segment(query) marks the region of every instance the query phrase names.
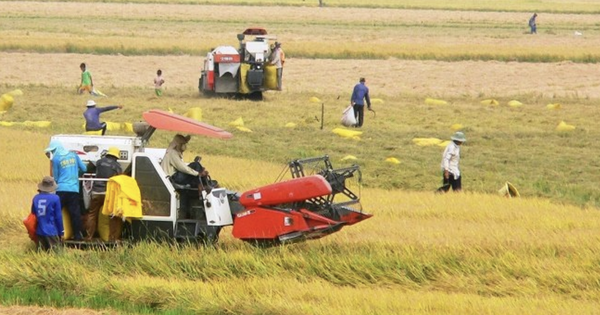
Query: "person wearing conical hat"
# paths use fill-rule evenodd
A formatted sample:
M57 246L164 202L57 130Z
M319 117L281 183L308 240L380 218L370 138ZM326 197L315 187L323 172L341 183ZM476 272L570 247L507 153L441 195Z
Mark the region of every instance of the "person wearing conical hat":
M107 181L99 180L93 182L91 202L90 201L89 211L86 222L86 229L87 235L86 240L89 241L93 239L97 229L99 213L105 203L106 193ZM120 150L116 147L109 147L107 152L104 157L103 157L96 162L96 179L107 179L122 173L122 168L118 161L120 157ZM120 233L122 226L122 220L118 217L110 218L109 225L109 241L113 241L120 240Z
M460 156L460 146L467 140L463 132L457 131L451 138L452 141L446 146L442 156L441 166L443 174L443 186L438 189L439 191L447 192L451 187L454 192L458 192L462 190L461 177L461 173L459 168Z
M45 176L37 187L39 193L32 199L31 211L36 217L37 222L36 231L38 242L38 249L46 251L56 248L60 244L60 240L64 233L61 204L59 196L55 194L58 186L51 176Z

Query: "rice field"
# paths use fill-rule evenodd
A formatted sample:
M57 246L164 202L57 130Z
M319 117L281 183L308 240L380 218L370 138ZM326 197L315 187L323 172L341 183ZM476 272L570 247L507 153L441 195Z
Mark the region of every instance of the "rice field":
M326 0L322 9L315 0L205 1L198 3L179 1L29 2L0 0L0 95L19 88L23 93L0 118L0 303L0 313L15 314L582 314L596 314L600 308L600 275L598 271L600 191L596 184L600 165L596 108L600 90L597 80L599 47L597 14L600 7L595 1L399 1L377 0L369 2ZM50 171L43 151L53 133L82 133L82 113L88 97L75 94L81 62L88 62L97 87L110 97L96 99L99 105L124 104L123 110L103 114L102 118L117 125L139 120L144 111L155 108L181 113L200 107L204 121L234 133L228 142L194 137L185 158L201 155L212 176L226 187L240 192L276 181L290 159L329 154L336 167L358 163L363 173L362 206L375 217L321 240L270 249L254 248L233 238L226 227L217 247L144 243L108 251L63 250L56 254L35 253L21 222L28 211L38 181ZM248 26L264 26L281 41L286 52L283 93L267 92L263 102L211 99L198 95L197 82L204 53L216 45L237 45L235 35ZM467 135L461 161L465 193L438 195L440 146L420 146L417 138L447 140L458 124ZM346 139L334 134L355 82L366 76L377 115L368 114L360 139ZM160 67L167 78L164 97L153 97L152 78ZM502 198L497 192L507 180L516 185L522 198ZM174 134L158 131L151 140L151 147L165 147ZM527 20L533 11L539 12L538 36L527 35ZM241 118L250 132L241 132L229 123ZM48 121L49 127L41 128L24 121ZM570 131L556 130L561 122L575 127ZM354 162L341 161L347 154L358 157ZM396 158L401 164L386 163L388 156ZM126 135L124 130L109 130L109 134Z

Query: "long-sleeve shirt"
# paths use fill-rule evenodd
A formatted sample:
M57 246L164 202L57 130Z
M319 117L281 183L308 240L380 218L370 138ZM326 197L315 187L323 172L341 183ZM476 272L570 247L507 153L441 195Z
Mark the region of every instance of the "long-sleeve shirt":
M86 130L98 130L102 128L99 117L102 112L113 110L118 108L118 106L97 107L93 106L95 107L90 107L85 111L83 115L86 121Z
M351 103L356 105L360 105L364 106L364 101L365 99L369 108L371 105L369 94L369 90L367 86L363 83L359 83L355 85L351 98Z
M33 198L31 209L31 212L35 214L37 221L36 234L40 236L63 236L64 231L60 200L59 196L54 194L43 192L41 192Z
M66 192L79 192L79 172L84 172L87 170L87 166L83 163L77 154L63 149L63 151L59 151L52 157L52 174L58 185L57 191Z
M199 173L188 166L183 160L182 154L177 151L173 149L168 149L166 153L161 162L161 166L167 175L172 176L177 171L190 175L195 176L199 176Z
M282 68L283 64L282 55L281 57L281 52L280 48L276 48L272 53L271 58L271 64L276 66L276 68Z
M459 165L460 157L460 147L455 143L452 140L446 147L443 153L442 158L441 167L443 171L447 170L454 175L455 178L458 178L460 175Z

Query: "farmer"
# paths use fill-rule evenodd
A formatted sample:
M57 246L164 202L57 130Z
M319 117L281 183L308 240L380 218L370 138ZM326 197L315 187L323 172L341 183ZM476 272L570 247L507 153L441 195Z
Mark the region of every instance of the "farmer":
M281 43L277 42L275 42L274 49L271 55L271 61L270 63L276 67L277 75L277 88L280 92L282 89L282 77L283 67L285 60L285 55L281 47Z
M107 181L93 181L92 194L86 225L87 236L86 240L89 241L94 237L98 223L98 216L104 204L106 193ZM120 155L119 149L115 147L110 147L106 155L96 162L96 179L107 179L111 177L122 173L121 165L117 161ZM122 230L120 224L123 221L118 217L112 217L109 222L110 235L109 239L112 240L119 239L115 236L117 230L118 231Z
M86 121L86 131L95 131L102 130L102 135L104 135L108 125L104 122L100 122L99 117L101 113L112 110L117 109L121 109L124 107L120 105L118 106L96 107L96 102L93 100L88 100L86 104L87 108L83 115Z
M38 249L46 251L54 249L59 245L64 232L60 197L54 193L57 188L57 184L51 176L45 176L38 185L38 194L33 198L32 202L31 211L36 217L37 222L36 233L38 241Z
M369 110L371 110L371 103L369 95L369 90L365 83L366 81L364 77L359 79L359 83L355 85L351 98L351 103L353 106L355 117L357 117L357 124L354 126L358 128L362 127L364 119L364 105L366 100L367 105Z
M51 161L52 171L51 175L54 177L58 186L56 194L60 197L60 204L67 208L70 215L71 222L74 239L78 241L83 239L79 192L80 187L79 182L79 173L86 172L87 168L76 153L70 151L64 148L60 141L56 140L51 140L50 144L45 150L46 154Z
M534 13L532 17L530 18L528 23L530 28L530 33L533 34L537 34L537 27L536 23L537 13Z
M161 166L165 172L175 184L186 186L189 188L196 188L199 186L193 187L191 186L195 183L189 179L191 178L198 178L208 175L208 171L203 168L198 171L193 169L184 162L183 157L183 153L187 148L187 144L191 137L177 134L170 143L161 162ZM199 192L193 191L192 193L181 189L180 194L181 197L180 202L180 218L190 218L190 207L189 200L190 198L199 197Z
M85 91L86 91L91 94L93 91L93 81L91 73L87 70L87 67L85 63L80 63L80 68L82 72L81 77L81 81L80 85L78 89L78 93L81 94Z
M442 156L441 166L443 174L443 186L438 189L439 192L447 192L452 187L453 191L457 192L461 191L461 174L459 169L460 155L460 146L467 140L463 132L456 132L451 138L452 141L446 146Z

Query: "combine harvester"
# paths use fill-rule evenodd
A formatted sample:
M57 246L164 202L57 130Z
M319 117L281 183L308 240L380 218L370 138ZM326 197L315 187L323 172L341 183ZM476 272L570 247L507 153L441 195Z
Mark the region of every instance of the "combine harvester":
M239 48L231 46L218 46L207 53L199 81L199 92L205 95L221 95L238 97L243 96L253 99L262 100L262 91L277 90L277 75L275 66L268 64L272 49L269 42L277 38L267 35L267 31L262 28L248 28L242 34L238 34ZM251 40L246 40L246 36L252 36Z
M137 136L56 135L51 138L60 140L64 147L77 153L84 162L94 163L106 153L109 147L118 147L120 152L118 160L127 175L135 179L140 190L142 202L142 219L133 220L123 228L123 239L133 241L148 239L161 240L194 241L212 243L216 242L222 227L233 225L233 237L258 245L270 246L319 238L337 232L345 226L354 224L373 216L362 212L359 196L348 188L351 177L360 185L360 171L358 165L334 170L327 156L296 160L289 163L291 179L246 191L241 194L222 188L209 188L201 192L200 197L191 201L192 218L180 218L180 196L198 188L177 187L159 166L166 149L155 149L146 147L151 136L157 129L224 139L233 137L228 131L181 116L160 110L151 110L143 113L144 122L141 128L135 128ZM94 181L93 174L85 174L81 181ZM73 245L82 247L87 244L68 241Z

